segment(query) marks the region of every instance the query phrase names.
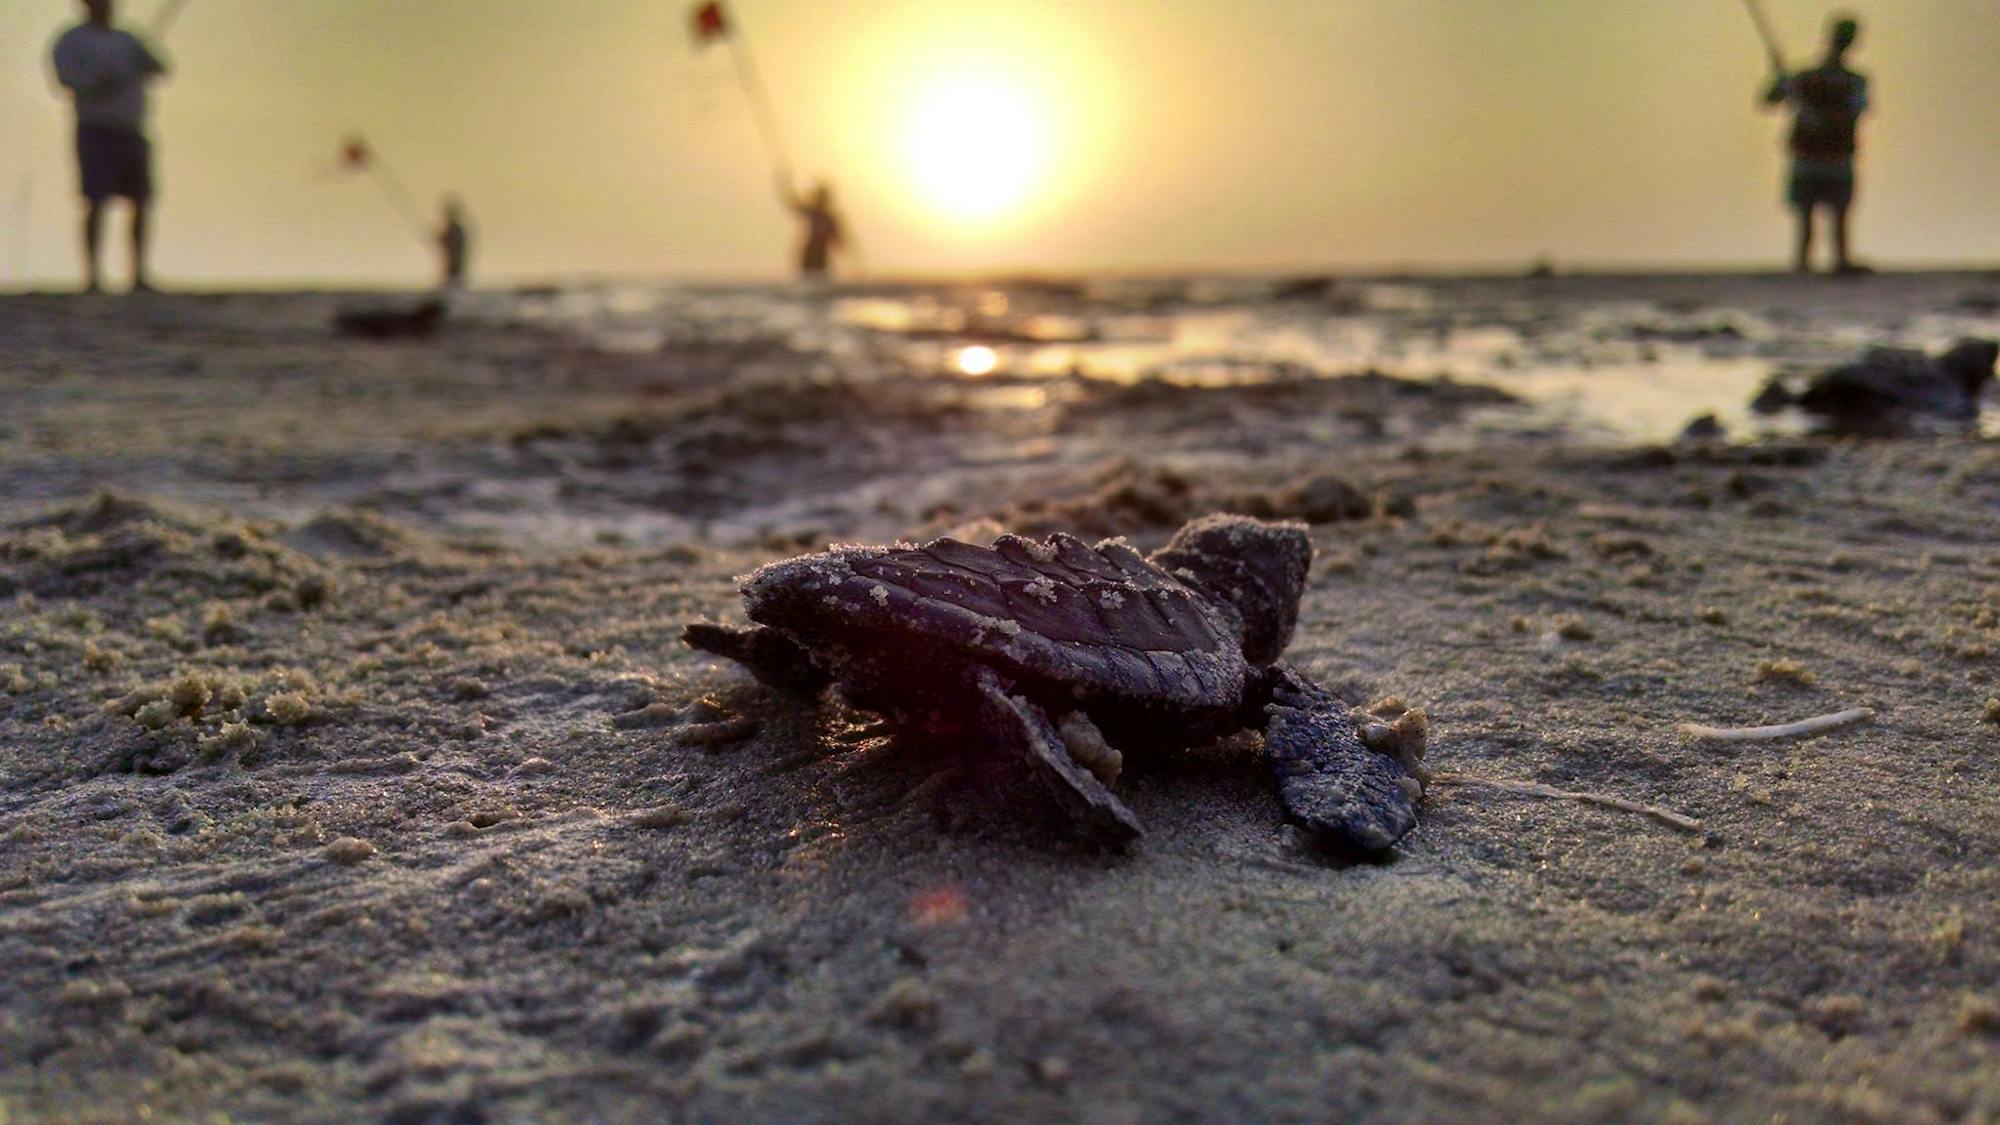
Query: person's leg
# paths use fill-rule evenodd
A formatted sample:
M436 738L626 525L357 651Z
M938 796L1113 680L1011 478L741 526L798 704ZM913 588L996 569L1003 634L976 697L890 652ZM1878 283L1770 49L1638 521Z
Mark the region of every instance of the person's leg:
M1848 207L1838 206L1832 209L1833 234L1836 264L1836 269L1843 272L1852 269L1852 264L1849 253L1848 230Z
M1799 204L1796 208L1797 224L1796 250L1794 268L1795 272L1805 273L1810 271L1813 242L1813 207L1809 204Z
M75 145L80 193L85 205L81 234L86 281L85 292L92 293L100 292L100 236L103 205L114 189L107 175L106 154L101 131L79 123L75 136Z
M101 223L103 205L101 200L87 200L82 230L82 236L86 275L86 292L96 293L101 291L99 266L99 254Z
M121 178L121 191L132 205L130 236L131 244L132 288L136 293L153 291L149 267L149 244L150 210L153 199L150 143L143 135L133 134L123 139L126 145Z
M135 202L132 207L131 228L131 248L133 271L133 290L139 292L153 292L148 264L149 203Z

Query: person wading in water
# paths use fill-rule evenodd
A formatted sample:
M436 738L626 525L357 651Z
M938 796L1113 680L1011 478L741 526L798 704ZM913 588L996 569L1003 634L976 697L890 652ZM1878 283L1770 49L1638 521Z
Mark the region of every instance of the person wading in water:
M846 240L843 225L834 204L832 190L824 181L819 182L809 196L800 196L793 191L789 179L781 178L779 184L780 199L802 220L803 230L798 261L799 274L803 280L816 281L824 279L828 273L833 252L844 249Z
M466 284L471 235L465 221L463 204L456 195L446 197L442 207L442 223L436 232L436 241L441 263L441 287L446 290L456 291L464 288Z

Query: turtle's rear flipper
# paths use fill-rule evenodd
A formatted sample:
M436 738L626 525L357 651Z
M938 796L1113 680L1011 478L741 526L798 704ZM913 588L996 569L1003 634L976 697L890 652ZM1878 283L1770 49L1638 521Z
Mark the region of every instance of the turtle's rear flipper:
M799 694L812 695L824 689L830 681L826 673L816 665L805 650L774 629L762 626L740 629L700 622L687 625L681 638L690 647L730 659L744 665L763 683L775 689Z
M1385 852L1417 825L1415 801L1422 789L1397 760L1362 745L1346 704L1287 665L1277 664L1265 671L1266 746L1286 817L1321 841L1345 849L1374 853Z
M1143 831L1135 815L1087 769L1073 760L1061 735L1041 706L1009 692L999 677L989 669L979 669L976 681L983 729L994 744L1016 754L1049 787L1081 832L1104 843L1122 843L1137 837Z

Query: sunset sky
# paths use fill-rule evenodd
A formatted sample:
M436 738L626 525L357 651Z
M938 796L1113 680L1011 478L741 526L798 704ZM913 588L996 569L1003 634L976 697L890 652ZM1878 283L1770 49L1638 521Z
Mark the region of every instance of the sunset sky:
M1230 269L1516 266L1541 253L1574 265L1779 264L1789 235L1779 200L1782 119L1756 107L1766 64L1739 0L737 0L739 14L803 174L833 178L873 271ZM156 265L167 283L415 280L429 274L430 255L373 185L332 171L341 136L360 130L425 203L448 188L463 193L480 237L475 269L489 281L600 275L775 277L787 267L793 230L773 201L766 161L725 48L693 49L686 0L194 0L165 45L177 73L155 95L163 200ZM1853 60L1874 79L1877 110L1867 121L1857 240L1863 257L1884 264L2000 262L2000 4L1992 0L1861 0L1864 38ZM0 284L75 274L68 110L49 84L46 48L78 8L71 0L0 0ZM1816 56L1827 6L1806 0L1766 0L1794 57ZM143 26L158 0L122 4L121 21Z

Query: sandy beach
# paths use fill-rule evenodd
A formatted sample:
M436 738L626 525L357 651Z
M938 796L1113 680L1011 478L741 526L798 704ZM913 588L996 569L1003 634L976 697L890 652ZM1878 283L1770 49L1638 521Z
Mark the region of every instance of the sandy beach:
M630 347L494 300L427 341L355 342L330 332L334 294L0 298L0 1122L165 1120L2000 1121L2000 446L1974 432L1866 442L1738 423L1758 380L1882 343L1931 342L1993 319L2000 282L1972 274L1833 282L1770 277L1395 281L1430 304L1294 305L1284 316L1404 341L1346 372L1288 374L1266 356L1161 365L1118 379L1018 370L972 380L922 368L916 327L815 351L767 334L675 331ZM1119 790L1148 831L1123 853L1077 846L1024 781L971 746L903 742L835 699L809 709L678 643L689 620L741 621L735 575L830 543L1059 530L1159 546L1183 520L1220 509L1310 521L1317 554L1291 658L1356 704L1392 694L1429 710L1434 784L1418 831L1379 865L1322 856L1282 823L1254 733L1174 758L1130 748ZM1670 398L1623 422L1618 378L1679 349L1711 365L1713 401ZM1717 743L1678 728L1782 723L1854 708L1873 717L1805 739ZM1530 783L1651 806L1698 823L1490 788L1475 779ZM1595 414L1555 415L1535 387L1589 371ZM1701 409L1728 414L1730 443L1660 442Z

